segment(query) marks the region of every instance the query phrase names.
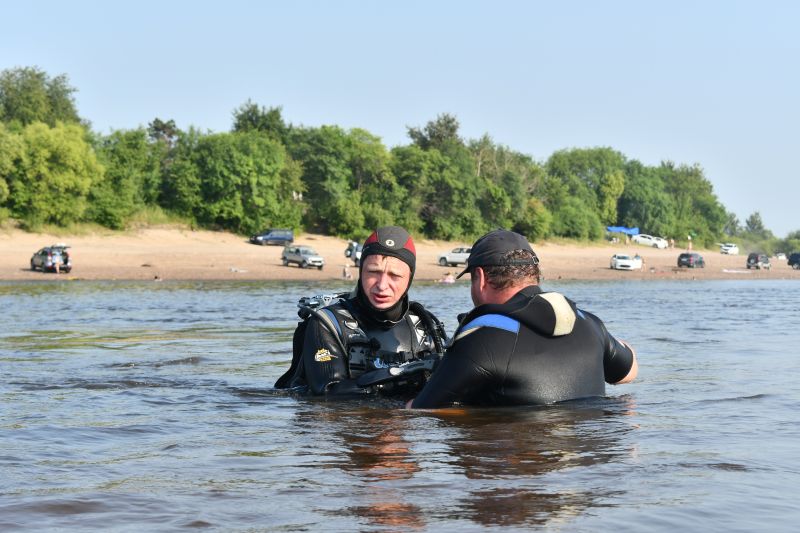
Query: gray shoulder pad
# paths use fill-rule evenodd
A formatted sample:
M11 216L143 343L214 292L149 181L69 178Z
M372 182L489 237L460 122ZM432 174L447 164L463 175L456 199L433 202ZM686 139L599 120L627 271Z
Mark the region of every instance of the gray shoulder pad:
M568 300L562 294L554 292L540 293L537 297L545 300L551 308L554 320L552 331L549 332L551 336L562 336L571 333L574 327L576 316L574 311Z

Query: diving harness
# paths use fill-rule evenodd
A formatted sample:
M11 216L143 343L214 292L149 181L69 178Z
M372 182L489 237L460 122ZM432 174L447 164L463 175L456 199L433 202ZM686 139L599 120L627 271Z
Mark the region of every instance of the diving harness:
M371 331L372 336L367 335L349 308L348 293L340 293L301 298L298 302L298 316L303 320L295 333L292 365L293 369L302 352L302 337L308 320L312 315L330 332L348 361L348 371L351 378L355 378L358 386L364 388L375 387L379 390L401 385L408 380L418 381L422 378L425 382L438 364L443 354L447 339L442 323L418 302L409 301L409 312L402 318L408 322L410 334L408 339L397 339L394 328L385 332ZM280 387L283 377L275 386ZM332 304L340 304L333 309Z

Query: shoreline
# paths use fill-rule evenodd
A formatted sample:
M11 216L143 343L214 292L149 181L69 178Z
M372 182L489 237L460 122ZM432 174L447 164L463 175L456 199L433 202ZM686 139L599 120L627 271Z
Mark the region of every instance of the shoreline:
M312 234L296 234L294 245L311 245L327 262L322 270L283 266L280 259L282 246L253 246L245 237L223 232L174 228L147 228L125 233L91 234L69 237L38 233L29 233L16 229L0 231L0 281L69 280L102 280L106 281L161 280L197 281L208 280L343 281L343 268L347 265L352 276L357 277L357 269L344 254L347 244L346 239ZM609 280L784 279L800 279L800 270L793 270L784 261L772 260L772 270L747 270L745 266L746 254L724 255L715 250L696 250L705 258L706 267L702 269L677 268L677 256L686 250L677 248L661 250L633 244L603 243L584 245L541 242L531 244L539 257L544 281L565 280L588 281ZM415 281L438 281L447 272L457 275L464 267L444 267L437 264L438 255L471 243L415 239L417 262ZM61 242L69 244L73 267L69 274L44 273L30 270L29 261L34 252L45 246ZM620 271L609 269L610 257L616 253L640 254L646 262L642 271ZM456 283L468 283L469 277L464 277Z

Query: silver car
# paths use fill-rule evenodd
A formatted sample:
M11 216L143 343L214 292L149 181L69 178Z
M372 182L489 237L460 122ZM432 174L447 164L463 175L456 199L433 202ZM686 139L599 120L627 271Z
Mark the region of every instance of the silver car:
M324 265L324 259L312 248L308 246L296 246L293 245L285 247L282 253L282 262L285 267L291 263L295 263L301 268L315 267L322 271Z
M41 269L44 272L61 272L70 273L72 266L72 262L67 250L70 246L63 244L55 244L41 249L34 253L30 260L30 266L31 270Z

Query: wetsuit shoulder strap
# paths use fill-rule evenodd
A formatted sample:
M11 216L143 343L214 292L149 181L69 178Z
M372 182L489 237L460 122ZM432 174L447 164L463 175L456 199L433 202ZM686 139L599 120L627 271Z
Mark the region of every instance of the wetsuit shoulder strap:
M520 321L505 315L493 313L481 315L471 320L461 327L455 336L454 341L462 338L484 327L489 327L506 331L517 334L520 328Z
M335 313L331 309L326 307L319 310L315 316L326 324L328 328L333 330L341 338L342 334L342 330L341 325Z

